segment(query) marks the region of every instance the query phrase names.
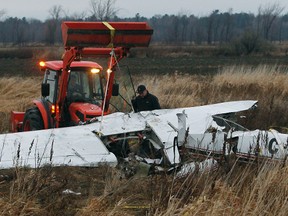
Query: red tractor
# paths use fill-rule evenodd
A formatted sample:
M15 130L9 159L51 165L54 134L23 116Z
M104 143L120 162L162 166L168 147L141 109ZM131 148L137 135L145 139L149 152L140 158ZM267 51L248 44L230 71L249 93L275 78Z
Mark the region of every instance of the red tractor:
M116 67L121 59L126 56L131 47L146 47L149 45L153 31L146 23L141 22L62 22L62 34L65 50L61 61L52 61L40 62L41 71L45 71L43 82L41 88L42 98L33 101L34 106L25 112L11 112L11 132L36 130L77 125L81 122L86 122L98 116L109 114L109 105L111 97L119 95L119 85L115 81L115 75ZM108 67L106 71L96 62L88 61L82 61L82 57L93 57L95 56L108 58Z

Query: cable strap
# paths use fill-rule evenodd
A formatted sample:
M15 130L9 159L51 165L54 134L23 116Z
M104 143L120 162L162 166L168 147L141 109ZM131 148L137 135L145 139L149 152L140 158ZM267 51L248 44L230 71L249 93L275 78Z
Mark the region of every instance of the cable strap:
M113 42L115 34L115 30L116 32L115 28L114 28L107 22L102 22L110 31L111 40L107 47L112 48L113 48Z

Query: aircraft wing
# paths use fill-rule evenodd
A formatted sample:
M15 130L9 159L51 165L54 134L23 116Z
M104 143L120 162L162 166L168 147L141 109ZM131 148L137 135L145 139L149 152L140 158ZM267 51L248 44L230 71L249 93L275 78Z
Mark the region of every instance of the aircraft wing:
M60 166L64 165L73 166L83 166L87 167L98 166L101 164L107 163L111 166L117 166L117 159L113 153L109 152L98 136L97 136L86 128L80 126L78 127L74 127L54 129L43 130L0 135L0 168L11 168L17 166L21 166L36 168L46 165Z
M211 126L220 127L213 120L213 116L219 114L234 113L247 110L252 108L257 105L257 101L253 100L249 100L245 101L234 101L201 106L183 108L171 109L163 109L151 111L145 111L137 113L114 113L103 117L103 120L95 123L88 125L92 132L93 131L101 132L101 134L106 135L111 135L115 134L128 133L134 131L139 131L144 130L146 125L148 124L156 131L158 131L158 135L165 141L165 137L169 136L170 131L172 131L172 127L170 125L167 129L162 128L164 127L166 128L168 123L176 128L178 127L178 122L177 113L181 113L184 111L187 117L187 123L192 131L196 133L203 133Z

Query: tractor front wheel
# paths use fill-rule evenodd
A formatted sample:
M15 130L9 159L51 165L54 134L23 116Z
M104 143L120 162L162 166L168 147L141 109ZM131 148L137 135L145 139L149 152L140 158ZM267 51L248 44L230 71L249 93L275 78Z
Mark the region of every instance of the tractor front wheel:
M24 130L22 131L28 131L39 130L44 129L44 125L42 117L40 112L38 108L37 107L33 107L33 108L27 110L24 116L23 125L22 129Z

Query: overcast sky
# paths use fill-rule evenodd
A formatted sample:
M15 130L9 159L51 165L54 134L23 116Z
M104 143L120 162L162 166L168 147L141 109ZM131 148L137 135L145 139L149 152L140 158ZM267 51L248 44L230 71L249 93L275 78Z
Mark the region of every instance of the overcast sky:
M218 9L222 12L225 12L232 8L234 13L239 12L244 12L257 14L257 11L260 5L264 6L268 4L278 3L280 6L285 8L283 12L285 15L288 11L288 1L286 0L269 1L265 0L116 0L116 6L119 10L118 15L120 17L134 17L136 13L149 18L154 15L175 14L184 14L188 15L193 14L197 16L207 16L212 10ZM31 18L36 18L44 21L49 16L48 11L53 5L61 5L69 14L78 13L85 11L89 11L89 6L90 0L0 0L0 10L5 10L7 16L22 18L22 17Z

